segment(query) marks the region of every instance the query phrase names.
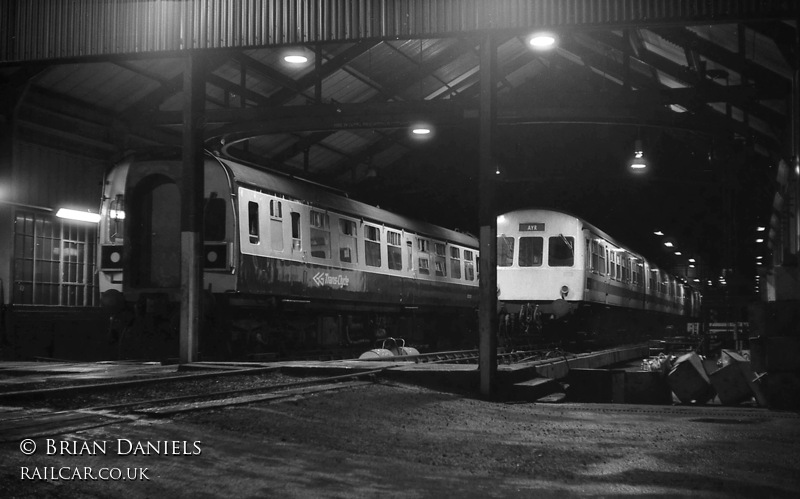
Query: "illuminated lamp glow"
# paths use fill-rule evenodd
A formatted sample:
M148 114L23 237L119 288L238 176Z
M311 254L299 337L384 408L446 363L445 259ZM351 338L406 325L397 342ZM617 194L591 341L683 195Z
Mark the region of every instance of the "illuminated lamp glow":
M695 265L693 264L689 264L689 268L695 268Z
M419 126L412 129L412 133L416 135L427 135L431 133L431 129L427 127L421 126Z
M673 253L677 256L681 256L682 254L682 252L678 251L677 251Z
M663 236L665 234L662 231L658 230L657 229L654 233L654 234L659 236Z
M759 260L763 259L763 256L759 255L760 256L756 256L756 259Z
M647 167L646 163L643 158L634 158L630 166L633 169L644 169Z
M307 62L308 62L308 58L302 55L299 55L295 54L293 55L288 55L284 57L284 61L291 64L303 64Z
M667 247L673 247L673 243L669 242L666 242L663 244Z
M541 50L547 50L551 48L555 45L556 40L553 35L544 33L539 33L541 34L536 34L529 39L529 43L534 49Z
M689 258L688 260L690 263L694 263L697 261L693 258Z
M764 239L762 238L758 238L757 240L756 238L756 243L763 243L764 241Z
M62 208L60 208L56 214L57 217L73 220L89 222L94 223L99 223L101 218L99 214L94 213Z
M758 226L757 229L758 232L762 232L766 230L766 227L762 226Z
M121 210L109 210L109 218L119 220L124 220L125 218L125 212Z

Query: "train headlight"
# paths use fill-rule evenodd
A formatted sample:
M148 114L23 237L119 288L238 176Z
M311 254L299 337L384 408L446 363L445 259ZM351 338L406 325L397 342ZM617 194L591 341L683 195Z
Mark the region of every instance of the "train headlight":
M119 245L101 245L101 251L100 268L104 271L121 271L123 264L123 247Z
M205 247L204 269L214 269L218 270L227 268L227 244L223 243L208 243L204 245Z
M569 292L569 287L565 285L563 285L560 290L561 298L564 299L566 298Z

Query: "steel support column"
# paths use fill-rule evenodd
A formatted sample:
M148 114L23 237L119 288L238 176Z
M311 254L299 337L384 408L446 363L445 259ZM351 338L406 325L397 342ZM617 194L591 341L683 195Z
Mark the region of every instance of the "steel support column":
M202 314L202 227L204 189L203 144L205 92L205 73L202 55L192 54L185 59L183 90L183 135L181 193L181 284L180 339L180 363L187 363L196 361L199 331Z
M479 179L480 267L479 318L479 353L480 387L482 396L491 397L496 394L497 363L497 258L496 249L497 219L494 211L495 183L495 167L492 153L494 133L496 129L496 44L491 33L487 33L483 39L480 50L480 70Z

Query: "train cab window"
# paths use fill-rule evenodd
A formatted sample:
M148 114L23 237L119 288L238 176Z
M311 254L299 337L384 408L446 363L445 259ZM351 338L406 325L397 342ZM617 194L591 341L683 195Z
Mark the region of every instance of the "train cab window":
M541 266L543 258L543 237L520 237L519 244L519 250L518 263L520 267L528 267Z
M298 251L302 250L302 244L300 228L300 212L292 212L291 216L292 248L293 251Z
M497 236L497 256L498 266L503 267L508 267L513 264L514 248L515 241L513 237L509 237L504 235Z
M250 201L248 204L248 222L249 242L252 244L258 244L260 239L259 215L258 210L258 203Z
M451 276L455 279L461 279L461 270L460 249L457 247L452 247L451 245L450 250Z
M340 229L339 246L339 251L340 261L344 262L353 263L358 261L357 252L357 226L355 221L346 219L340 219L339 222Z
M469 281L473 281L475 279L475 275L473 257L473 252L469 250L464 250L464 257L465 279Z
M219 198L216 192L211 192L209 197L205 199L203 218L203 224L204 228L203 232L205 241L221 241L225 240L225 234L226 202L221 198Z
M387 259L388 268L392 270L402 270L402 259L401 236L399 232L388 230L387 233Z
M445 245L442 243L434 243L434 262L435 272L436 276L443 277L447 277L446 266L446 258Z
M548 257L548 265L551 267L570 267L574 265L574 237L566 237L560 234L557 236L552 236L549 238Z
M276 251L283 251L283 238L282 215L282 203L278 200L270 200L270 232L271 248Z
M331 257L330 244L331 236L330 238L329 214L313 210L310 210L310 238L311 256L319 258L327 259Z
M365 249L365 261L366 265L374 267L381 267L380 228L368 225L364 225Z
M114 242L121 243L123 242L124 232L125 210L124 199L124 194L117 194L109 206L108 217L108 238L109 242L114 243Z

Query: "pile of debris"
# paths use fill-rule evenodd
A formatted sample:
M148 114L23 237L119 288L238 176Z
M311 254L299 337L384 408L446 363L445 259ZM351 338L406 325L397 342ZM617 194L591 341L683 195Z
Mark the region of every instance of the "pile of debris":
M686 353L675 360L667 375L667 381L671 390L681 403L705 404L717 397L722 405L737 405L754 399L760 407L768 406L767 401L759 382L761 376L754 373L748 358L734 351L723 349L713 371L708 372L706 367L708 364L695 352Z

